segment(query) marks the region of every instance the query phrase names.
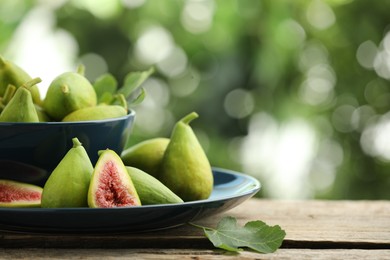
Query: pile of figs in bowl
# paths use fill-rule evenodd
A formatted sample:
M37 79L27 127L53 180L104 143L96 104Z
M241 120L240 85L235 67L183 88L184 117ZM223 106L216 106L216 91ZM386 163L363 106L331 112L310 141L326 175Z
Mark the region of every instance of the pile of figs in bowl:
M47 82L48 88L44 98L39 86L45 79L38 77L31 77L29 73L12 61L0 56L0 180L10 180L43 187L49 176L73 145L72 139L77 138L82 145L94 165L97 161L99 150L110 149L120 154L125 147L131 133L135 117L135 111L130 107L134 103L141 102L145 94L141 84L151 74L153 70L129 73L122 86L118 88L118 83L112 74L107 73L102 75L92 82L84 76L85 68L81 63L75 71L67 71L60 74L51 81Z

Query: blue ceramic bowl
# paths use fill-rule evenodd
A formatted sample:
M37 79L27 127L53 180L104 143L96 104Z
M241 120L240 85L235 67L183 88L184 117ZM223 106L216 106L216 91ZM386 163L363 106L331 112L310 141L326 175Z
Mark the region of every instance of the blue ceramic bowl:
M42 186L42 187L51 173L72 146L72 138L77 137L87 151L93 165L97 162L99 150L110 149L120 154L124 148L130 135L135 116L135 112L131 110L128 115L123 117L103 120L76 122L53 122L31 123L0 123L0 179L8 179L25 182Z

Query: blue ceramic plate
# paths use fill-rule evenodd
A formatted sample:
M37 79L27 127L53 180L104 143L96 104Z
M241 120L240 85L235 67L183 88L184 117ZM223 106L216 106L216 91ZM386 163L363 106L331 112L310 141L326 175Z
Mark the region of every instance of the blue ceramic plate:
M141 232L174 227L208 216L226 211L240 204L254 195L259 191L260 187L259 181L250 176L228 170L217 168L213 168L214 180L214 189L209 199L177 204L169 204L151 205L122 208L100 208L96 209L88 208L58 208L54 209L32 208L0 208L0 229L11 231L57 233L96 233Z

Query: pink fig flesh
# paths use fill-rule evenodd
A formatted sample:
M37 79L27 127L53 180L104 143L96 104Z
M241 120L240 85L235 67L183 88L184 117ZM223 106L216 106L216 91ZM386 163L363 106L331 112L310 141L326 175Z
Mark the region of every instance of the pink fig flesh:
M41 202L42 188L38 186L33 185L9 180L0 180L0 207L39 207Z
M141 204L138 194L130 177L127 173L127 171L120 158L113 150L106 150L100 154L99 159L95 167L88 194L88 206L95 208L127 207L132 206L140 206Z
M104 166L103 172L99 179L99 184L98 189L96 193L97 198L97 202L100 207L116 207L131 206L136 204L136 200L133 195L128 192L126 186L122 183L117 169L113 161L108 161Z

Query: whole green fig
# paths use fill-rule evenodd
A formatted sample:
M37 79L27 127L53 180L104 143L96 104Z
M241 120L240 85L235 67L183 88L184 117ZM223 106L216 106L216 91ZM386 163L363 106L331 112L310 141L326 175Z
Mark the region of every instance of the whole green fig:
M125 165L134 167L139 169L155 177L157 176L165 151L171 139L168 138L159 137L146 140L136 144L124 150L121 154L121 158Z
M93 166L84 148L77 138L72 138L73 146L66 154L50 175L43 188L41 206L45 208L80 207L88 207L88 190L93 170Z
M0 115L0 122L39 122L39 120L32 97L31 93L29 90L30 87L42 81L40 78L34 78L24 84L18 88L13 96L4 108Z
M183 203L183 200L175 194L167 187L163 184L157 179L145 172L137 168L133 167L126 167L127 170L133 182L138 194L141 201L142 205L169 204L176 203Z
M60 121L67 115L72 112L82 108L95 106L97 103L97 98L96 93L91 83L83 76L84 67L79 65L78 72L66 72L56 77L49 86L42 106L49 116L51 118L56 121Z
M196 136L189 124L194 119L198 117L198 113L192 112L176 123L171 134L170 141L165 151L160 170L157 178L177 195L185 201L189 201L207 199L210 195L213 189L213 175L211 167L207 157Z

